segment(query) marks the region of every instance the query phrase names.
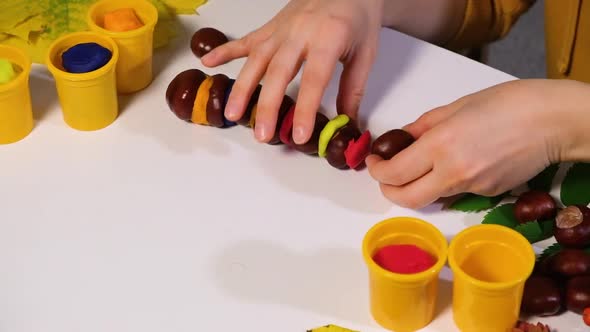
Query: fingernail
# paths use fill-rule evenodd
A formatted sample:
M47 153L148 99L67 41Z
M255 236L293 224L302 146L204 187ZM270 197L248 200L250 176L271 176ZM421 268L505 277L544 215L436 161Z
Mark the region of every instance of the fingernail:
M225 116L228 120L235 121L239 119L237 119L238 115L238 109L231 105L228 105L226 108L225 112Z
M255 126L255 135L258 141L263 141L267 138L268 132L268 127L263 123L256 123Z
M294 127L292 133L294 142L297 144L304 144L305 136L305 131L303 126L299 125L298 125Z

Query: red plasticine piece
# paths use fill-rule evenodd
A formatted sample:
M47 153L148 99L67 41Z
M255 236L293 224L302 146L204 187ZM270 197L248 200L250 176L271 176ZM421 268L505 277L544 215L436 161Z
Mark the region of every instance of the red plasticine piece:
M414 245L403 245L390 245L382 248L374 255L373 259L378 265L387 270L394 273L405 274L410 274L422 272L427 270L437 262L434 257L424 250Z
M291 145L292 141L291 142L291 137L293 122L295 106L294 104L289 110L285 116L281 125L279 135L281 142L287 145Z
M352 169L356 168L363 162L370 152L371 144L371 134L367 129L355 142L353 138L353 140L349 141L347 149L344 152L345 159L348 166Z

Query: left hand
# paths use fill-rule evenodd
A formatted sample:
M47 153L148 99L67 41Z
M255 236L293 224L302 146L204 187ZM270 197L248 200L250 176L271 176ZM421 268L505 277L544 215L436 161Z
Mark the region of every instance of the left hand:
M587 87L576 89L578 82L542 80L518 80L501 84L461 98L450 104L432 110L404 128L416 138L416 142L386 162L376 155L370 155L366 161L371 176L380 183L381 190L388 199L402 206L415 209L421 208L441 198L467 192L488 196L494 196L514 188L530 179L552 163L562 161L563 147L567 145L565 134L576 125L575 114L571 114L570 110L580 109L580 96L588 93Z

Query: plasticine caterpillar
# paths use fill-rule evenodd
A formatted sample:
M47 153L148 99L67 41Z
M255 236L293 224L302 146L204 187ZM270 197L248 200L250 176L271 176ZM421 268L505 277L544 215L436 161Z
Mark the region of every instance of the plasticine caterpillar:
M295 144L291 138L295 101L290 97L285 95L279 108L277 123L274 136L268 144L285 144L301 152L326 158L330 165L338 169L357 169L369 153L377 154L384 159L389 159L413 143L414 139L410 134L400 129L394 129L384 133L372 143L370 131L361 132L347 115L339 115L330 120L322 113L316 113L314 129L311 137L306 144ZM189 69L178 74L170 83L166 92L166 99L169 107L176 116L184 121L221 128L240 125L254 129L258 98L262 88L259 84L252 95L242 118L236 122L229 121L224 115L225 106L235 80L223 74L208 75L197 69ZM221 32L213 28L206 27L196 31L191 40L191 51L199 58L228 41L227 37Z
M171 111L180 119L200 125L206 125L221 128L239 125L251 128L255 126L256 111L258 99L262 86L258 85L253 94L241 119L236 122L232 122L225 118L224 113L225 106L235 80L223 74L208 75L197 69L189 69L178 74L170 83L166 92L166 100ZM312 155L316 154L327 159L330 165L339 169L355 169L361 165L370 151L371 145L371 136L369 131L361 132L347 115L339 115L330 120L323 113L317 113L313 133L309 141L304 144L296 144L292 141L291 136L295 103L291 97L285 95L280 106L275 133L269 144L285 144L301 152Z

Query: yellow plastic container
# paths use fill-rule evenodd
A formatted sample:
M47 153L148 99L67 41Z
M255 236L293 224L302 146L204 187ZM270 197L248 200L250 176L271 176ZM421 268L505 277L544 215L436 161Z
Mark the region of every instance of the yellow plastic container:
M466 229L454 237L449 248L449 264L454 274L453 297L453 314L456 325L463 332L508 332L517 324L525 281L533 271L535 260L535 254L530 243L522 235L507 227L496 225L478 225Z
M87 17L87 23L91 30L109 37L113 39L117 44L120 52L120 58L117 65L117 88L120 93L125 94L136 92L145 88L152 82L153 76L152 64L153 50L153 35L155 26L158 20L158 11L148 0L100 0L90 7ZM106 13L123 8L133 8L144 25L140 28L134 30L122 32L117 32L109 31L103 28L103 18Z
M30 57L20 49L13 47L4 45L0 45L0 57L10 61L20 67L21 71L16 78L9 82L4 84L0 84L0 144L7 144L14 143L23 139L32 131L34 123L31 102L29 83L29 77L32 61Z
M398 217L385 220L372 227L364 237L362 248L364 260L368 267L369 276L370 309L372 315L376 322L386 329L398 332L410 332L418 330L429 324L433 319L437 299L439 274L447 259L447 241L441 232L431 224L419 219L408 217ZM436 264L427 271L414 274L398 274L390 272L380 267L372 258L378 249L391 244L413 244L427 251L437 259Z
M114 122L118 115L118 102L117 98L115 68L119 55L117 46L112 39L97 33L89 32L79 32L66 35L58 39L50 46L47 56L46 62L49 70L55 78L59 99L62 109L64 120L70 127L79 130L88 131L102 129ZM63 69L61 56L67 49L79 43L87 43L94 42L112 51L112 58L106 65L94 71L86 73L69 73Z

